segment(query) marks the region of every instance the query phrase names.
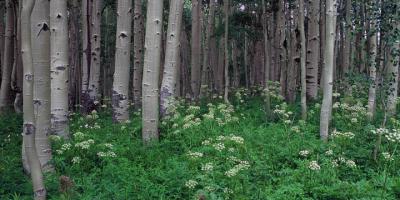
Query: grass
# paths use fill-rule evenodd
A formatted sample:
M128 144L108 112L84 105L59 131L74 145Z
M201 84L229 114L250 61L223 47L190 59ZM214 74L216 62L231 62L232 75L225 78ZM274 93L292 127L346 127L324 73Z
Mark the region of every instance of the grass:
M380 153L379 160L373 161L372 156L376 136L371 133L378 125L366 122L362 111L357 112L357 116L352 116L350 110L356 105L355 101L347 104L351 107L341 106L334 111L333 126L341 133L351 132L354 137L338 136L325 143L319 141L319 104L309 105L309 120L305 121L297 120L297 106L283 104L279 99L273 101L275 112L267 122L262 99L254 97L244 91L235 96L234 106L230 107L215 100L210 104L203 102L199 107L182 104L178 105L174 111L174 115L162 123L160 142L145 146L141 143L141 120L138 113L133 113L131 121L118 125L112 123L109 109L104 109L87 117L76 115L72 117L71 125L72 141L63 141L51 136L53 147L53 163L57 169L54 173L46 174L46 183L49 199L197 199L201 198L210 199L400 199L400 185L399 156L394 152L398 144L385 140L382 145L382 151L389 152L393 160L386 160ZM14 113L0 118L1 161L0 166L0 199L31 199L31 185L28 178L22 171L20 151L21 147L21 117ZM62 174L73 179L73 186L65 193L60 192L59 178ZM316 161L320 169L315 170L310 169L312 161ZM388 126L396 129L396 117ZM349 100L336 98L342 104Z

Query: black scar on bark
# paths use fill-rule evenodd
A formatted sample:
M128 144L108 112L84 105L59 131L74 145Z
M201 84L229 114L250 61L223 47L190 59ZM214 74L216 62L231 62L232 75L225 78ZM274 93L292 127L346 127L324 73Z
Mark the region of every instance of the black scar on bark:
M35 133L35 129L36 129L34 124L30 123L26 123L25 125L24 123L24 134L26 135L30 135Z

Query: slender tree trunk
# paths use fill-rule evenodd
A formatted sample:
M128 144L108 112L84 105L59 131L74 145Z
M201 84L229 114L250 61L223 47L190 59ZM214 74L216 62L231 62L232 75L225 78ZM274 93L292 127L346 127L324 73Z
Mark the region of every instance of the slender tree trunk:
M215 82L216 87L215 87L218 94L218 95L222 95L223 91L224 75L224 69L225 57L224 50L225 48L224 37L221 37L219 40L218 53L218 64L216 67L217 69L215 70L216 72L214 76L215 80L214 82Z
M369 57L369 70L370 82L368 98L368 117L370 121L372 121L375 115L376 102L376 98L377 76L377 67L378 69L377 56L378 48L377 44L378 40L377 33L378 29L376 27L376 21L377 20L373 19L370 21L370 25L372 29L373 34L368 37L369 41L370 48Z
M250 85L249 78L248 62L248 38L247 33L243 33L245 34L244 39L244 56L243 54L244 60L244 72L246 88L249 89Z
M263 18L262 23L263 27L264 45L264 59L265 57L264 64L265 74L264 79L265 83L264 87L265 97L265 110L268 117L271 113L270 97L269 86L268 80L269 81L270 79L269 75L271 63L270 64L271 58L271 57L269 49L270 43L268 35L267 24L267 16L266 9L265 0L262 0Z
M100 65L101 57L100 59L101 47L101 31L100 27L101 23L102 0L96 0L91 4L93 5L91 14L92 20L90 25L91 33L90 38L91 42L91 55L89 81L88 89L89 101L90 108L94 108L96 103L94 102L99 101L100 81ZM87 106L89 105L84 105Z
M2 79L0 91L0 113L2 112L1 110L8 106L10 102L9 99L11 87L11 77L13 62L14 55L13 54L14 40L15 18L14 7L15 5L13 0L6 0L6 15L4 43L4 53L2 59Z
M192 0L192 29L191 50L191 84L193 99L196 100L198 99L200 91L201 71L201 30L200 17L201 1L199 0Z
M331 112L332 102L333 75L334 51L336 32L336 27L337 5L337 0L326 0L326 38L324 54L324 61L325 63L323 73L324 78L323 87L323 98L321 110L320 123L320 135L322 140L327 141L328 137L329 124Z
M394 30L400 30L400 23L399 21L395 21L393 27L391 36L395 38L395 41L391 44L389 53L388 54L388 66L387 70L388 70L387 76L389 80L390 84L389 85L389 94L387 100L387 112L389 116L392 116L396 114L396 109L398 93L398 83L400 54L399 56L400 48L400 41L399 36L396 36Z
M15 94L14 105L14 109L16 113L22 113L22 94L23 75L22 56L20 52L21 46L21 21L20 14L22 7L22 1L14 9L15 14L16 12L16 24L14 42L14 57L13 68L11 78L11 88Z
M179 59L180 40L181 28L182 24L183 6L184 0L175 0L170 2L170 8L168 25L166 50L164 70L164 75L162 81L161 89L160 94L160 112L161 116L166 116L168 113L168 108L173 104L177 89L176 87L177 83L177 74Z
M311 99L315 100L317 98L318 90L318 71L320 63L320 26L319 28L320 20L320 0L311 0L309 6L308 36L307 59L306 66L307 64L306 74L307 96Z
M203 97L211 87L210 82L210 78L211 64L210 60L211 54L210 48L211 44L211 38L214 33L215 19L215 1L211 0L209 4L209 9L207 25L204 44L203 55L203 66L201 80L201 97Z
M345 75L349 72L350 66L351 50L350 52L351 46L351 32L352 28L351 15L351 0L346 0L345 11L345 36L344 40L343 57L343 74Z
M79 50L80 38L79 20L80 8L78 0L69 1L70 5L69 4L70 9L69 22L69 36L70 40L69 47L69 61L70 65L69 82L69 97L70 101L69 102L71 110L74 110L76 104L80 104L81 90L81 82L82 77L81 72L80 54Z
M131 30L132 2L129 0L118 0L117 19L116 47L115 60L115 67L113 89L112 95L113 115L113 120L116 122L126 122L129 118L129 105L128 101L129 91L130 52Z
M22 27L21 35L22 43L21 49L24 69L23 94L23 111L24 115L23 134L23 140L25 148L27 158L29 166L30 166L34 197L35 200L42 200L46 199L46 190L44 186L43 177L42 173L39 159L37 155L36 149L35 138L35 129L36 131L35 121L33 99L33 80L34 82L33 65L31 42L31 18L32 10L35 4L35 0L23 0L23 4L21 12L21 29Z
M307 91L306 76L306 40L304 24L304 0L299 0L299 25L300 35L301 51L300 56L301 76L301 105L302 115L301 115L303 120L306 120L307 116L306 91ZM316 65L317 70L318 69L318 65Z
M0 84L1 82L1 74L2 74L1 70L3 66L3 60L4 50L5 32L5 27L4 20L0 20ZM4 19L5 18L5 14L6 6L4 1L0 2L0 19Z
M159 136L158 132L159 118L159 78L161 59L161 40L163 12L163 0L155 0L153 1L149 1L147 7L147 12L145 44L143 83L142 90L143 90L142 99L143 111L142 118L143 122L142 135L144 142L148 142L152 140L158 140Z
M142 87L143 64L144 42L144 18L142 12L142 0L135 0L134 3L134 57L134 61L133 88L133 97L134 105L135 109L139 109L141 107Z
M240 74L239 65L237 61L237 59L239 52L237 47L237 43L236 40L234 40L231 42L232 48L232 66L233 70L232 87L234 88L238 88L240 83Z
M91 57L91 33L92 13L93 5L92 0L82 0L82 66L81 64L82 70L82 77L81 81L82 83L82 87L81 91L82 93L81 98L82 109L85 113L89 112L89 107L88 103L90 99L88 92L89 88L89 79L90 75Z
M31 36L32 46L33 66L35 66L33 70L34 75L33 96L33 103L36 122L35 142L37 154L43 171L48 171L52 169L52 167L49 163L52 157L50 144L48 138L51 129L50 96L50 31L49 26L50 4L48 0L36 0L36 2L31 17L31 29L32 31ZM30 169L25 155L25 148L23 147L23 153L24 169L30 173Z
M228 100L229 94L229 86L230 82L229 75L229 47L228 43L229 39L229 23L230 5L230 0L224 0L224 4L225 20L225 38L224 36L225 42L225 57L224 76L225 80L224 93L224 99L225 103L229 104L229 98Z
M53 134L56 134L65 138L69 138L68 117L68 78L69 72L68 53L68 29L67 6L67 0L55 0L50 2L50 16L51 56L50 66L51 72L51 125Z

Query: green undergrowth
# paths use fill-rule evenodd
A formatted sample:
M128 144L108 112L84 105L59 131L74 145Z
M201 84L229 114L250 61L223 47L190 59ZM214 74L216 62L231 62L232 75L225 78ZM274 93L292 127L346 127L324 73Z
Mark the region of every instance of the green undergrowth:
M64 141L55 136L51 136L55 173L46 173L46 183L49 199L255 199L400 199L400 158L396 150L399 141L391 140L386 135L396 135L399 124L395 117L389 120L387 134L382 136L382 144L377 160L373 160L373 151L380 119L371 123L367 122L363 99L349 99L336 95L333 113L331 137L329 143L324 143L319 140L319 104L309 104L308 121L299 120L299 105L285 105L279 98L272 97L272 113L265 114L263 100L244 90L238 91L232 101L233 106L228 106L217 98L210 102L202 102L198 107L181 102L172 108L172 115L162 122L160 141L144 145L141 140L141 124L140 113L132 111L132 119L122 124L113 124L109 109L104 108L87 116L73 115L70 129L72 136L70 141ZM11 114L0 118L0 199L31 199L31 187L28 176L23 174L21 163L21 116ZM74 182L65 192L61 192L59 176L67 176Z

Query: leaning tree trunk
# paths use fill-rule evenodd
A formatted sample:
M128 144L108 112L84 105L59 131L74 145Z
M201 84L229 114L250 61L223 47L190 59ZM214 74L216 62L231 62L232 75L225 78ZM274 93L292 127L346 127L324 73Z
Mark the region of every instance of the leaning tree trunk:
M307 116L306 92L307 91L306 76L306 40L304 24L304 0L299 0L299 19L300 39L301 47L300 56L301 76L301 105L302 115L301 115L303 120L306 120ZM316 66L318 70L318 65L316 65Z
M14 34L14 28L15 30L14 22L15 18L14 7L15 5L13 0L6 0L6 15L5 17L6 21L5 25L4 54L2 54L2 73L0 93L0 113L2 112L1 110L8 106L10 102L10 98L11 82L11 75L12 71L13 59L14 58L13 54L14 40L13 42Z
M193 99L196 100L198 99L200 91L201 71L201 30L200 17L201 1L199 0L192 0L192 30L191 51L191 84Z
M176 87L177 83L177 78L178 64L180 61L179 53L180 43L180 39L182 20L183 8L184 0L176 0L170 2L170 7L167 38L166 51L163 77L160 94L160 112L161 116L165 116L168 112L168 108L173 104L177 89Z
M309 10L308 33L308 45L307 49L306 76L307 96L311 99L316 99L318 91L318 71L320 63L320 25L319 27L320 21L320 0L314 0L310 1Z
M95 107L96 101L99 101L100 88L100 65L101 57L100 59L101 47L101 31L100 27L101 23L102 0L96 0L91 4L93 5L91 14L92 20L90 25L91 27L91 33L90 37L91 43L90 70L88 88L88 105L84 105L91 109Z
M36 122L35 140L37 153L41 166L42 170L46 171L51 170L52 166L49 163L52 157L50 144L48 138L51 129L50 96L50 33L49 24L50 4L48 0L36 0L34 8L32 12L31 21L31 31L32 51L34 71L33 99L34 105L34 111ZM30 173L30 169L28 164L26 161L26 156L23 157L24 165L24 169ZM25 149L23 146L23 155L25 153Z
M229 74L229 47L228 43L229 39L229 21L230 3L229 1L231 0L224 0L224 4L225 20L225 38L224 36L225 44L225 57L224 76L225 80L224 89L224 99L225 103L229 104L229 98L228 100L229 94L229 81L230 83Z
M337 5L337 0L326 0L326 38L324 54L324 60L325 64L323 70L324 81L323 84L323 98L321 110L320 121L320 135L322 140L327 141L328 139L328 134L332 103L333 74L334 52L335 41L336 33L336 27Z
M34 83L33 64L31 42L31 17L32 11L36 0L24 0L21 12L21 49L24 69L23 94L23 115L24 119L23 130L23 141L25 148L26 155L31 172L32 183L33 187L34 195L35 200L42 200L46 199L46 190L44 186L43 177L42 173L39 159L37 155L36 149L35 138L35 129L36 131L35 121L33 99L33 81Z
M142 131L142 135L144 142L148 142L152 140L158 140L159 136L158 132L159 118L159 82L161 58L161 37L163 13L163 0L154 0L148 2L147 9L146 31L145 38L145 48L144 63L142 104L143 108L142 115L142 122L143 126Z
M133 100L135 109L137 109L141 108L142 85L143 67L143 62L144 42L144 38L143 40L144 34L144 21L142 11L142 0L135 0L134 3L134 30L133 34L134 40L134 62L133 71L134 69L133 76Z
M117 17L116 47L115 60L115 67L113 89L112 96L113 118L114 122L126 122L129 118L129 105L128 100L129 92L129 77L130 66L131 30L132 2L129 0L118 0Z
M64 138L69 138L68 119L68 79L69 73L68 52L69 48L68 41L68 29L67 6L67 0L54 0L50 2L50 27L51 45L50 49L51 55L50 67L51 73L51 119L52 133L60 136Z

